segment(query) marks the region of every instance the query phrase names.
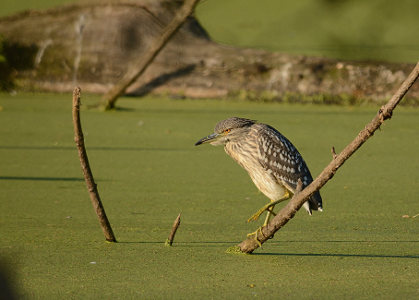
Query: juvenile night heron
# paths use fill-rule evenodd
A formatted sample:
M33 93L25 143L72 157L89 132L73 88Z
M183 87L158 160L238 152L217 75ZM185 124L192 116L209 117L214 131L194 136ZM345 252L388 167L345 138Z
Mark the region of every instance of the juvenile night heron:
M247 171L257 188L272 201L265 205L251 217L248 220L248 222L257 220L264 211L268 211L264 224L268 223L275 205L292 197L295 192L298 180L301 179L304 188L313 181L311 174L306 164L301 155L292 143L283 135L271 126L257 122L253 120L243 118L234 117L218 122L213 133L199 140L195 145L210 143L215 146L218 145L224 145L225 152ZM322 199L320 193L316 191L303 206L311 216L313 210L317 210L322 211Z

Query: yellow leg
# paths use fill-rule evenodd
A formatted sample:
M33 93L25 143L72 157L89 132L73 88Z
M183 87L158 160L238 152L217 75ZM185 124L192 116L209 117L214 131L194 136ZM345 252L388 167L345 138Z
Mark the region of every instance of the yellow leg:
M258 239L258 234L260 231L261 235L263 235L262 228L266 226L269 222L271 215L276 215L273 211L274 207L271 207L267 209L268 212L264 223L263 226L260 227L254 232L247 234L248 239L249 238L253 236L253 239L258 243L259 247L262 247L262 245Z
M264 224L260 227L254 232L247 234L248 239L249 238L253 236L253 239L258 243L259 247L263 247L258 239L258 234L260 231L261 235L264 235L262 231L263 227L264 227L269 223L270 217L273 215L277 215L273 212L273 208L275 207L271 207L266 211L268 211Z
M269 208L268 207L267 214L266 218L263 224L263 226L266 226L269 222L272 215L276 216L274 215L276 215L273 210L274 210L274 206L273 206Z
M284 196L279 199L275 201L272 201L264 206L260 209L253 215L248 219L248 222L255 221L257 220L264 211L268 210L268 215L271 215L270 208L272 208L277 204L281 202L290 198L291 196L290 192L287 189L284 195Z

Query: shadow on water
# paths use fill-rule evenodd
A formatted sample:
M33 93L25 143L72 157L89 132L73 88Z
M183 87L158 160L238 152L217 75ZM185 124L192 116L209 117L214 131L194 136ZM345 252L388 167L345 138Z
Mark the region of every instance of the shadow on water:
M84 179L83 178L69 177L39 177L21 176L0 176L0 181L3 180L12 180L31 181L84 181Z
M234 242L230 241L204 241L202 242L198 241L196 242L175 242L176 245L183 246L202 245L226 245L237 244L240 242L238 241ZM118 241L119 244L164 244L164 242L158 241Z
M288 256L311 257L340 257L345 258L343 257L360 258L401 258L418 259L419 255L397 255L375 254L353 254L331 253L262 253L256 252L258 253L254 253L251 255L262 256Z
M340 253L301 253L259 252L254 252L251 256L283 256L306 257L325 257L358 258L390 258L413 259L419 259L419 254L407 255L374 254L362 254ZM239 241L198 241L194 242L174 242L173 247L183 248L186 247L218 247L223 246L230 247L239 244ZM298 243L302 242L319 243L417 243L418 241L343 241L289 241L275 242L278 243ZM120 241L119 244L147 244L164 245L164 242L148 241Z
M0 299L7 299L9 300L18 299L15 287L15 283L13 280L15 276L12 273L12 267L8 264L3 259L1 260L0 261Z
M121 147L107 146L109 147L101 146L91 146L87 147L87 150L114 151L148 151L152 152L161 151L191 151L193 148L193 143L192 140L189 148L154 148L132 147ZM11 150L64 150L77 151L76 146L0 146L0 149Z

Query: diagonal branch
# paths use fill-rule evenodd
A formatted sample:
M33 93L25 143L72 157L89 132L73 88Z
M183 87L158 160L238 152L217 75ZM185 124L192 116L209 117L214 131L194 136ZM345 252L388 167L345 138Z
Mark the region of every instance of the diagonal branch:
M133 63L133 65L116 85L113 86L103 97L103 103L105 110L113 109L117 100L126 90L136 80L142 75L155 58L165 46L171 38L186 21L188 17L192 14L199 0L185 0L183 5L172 20L163 31L161 35L154 41L147 52L138 61Z
M93 207L98 217L100 224L105 236L105 239L109 242L117 242L113 232L109 221L107 217L103 206L97 189L97 185L94 180L92 172L90 168L89 162L86 151L84 142L84 138L81 125L80 116L80 105L81 89L78 87L76 87L73 92L73 106L72 113L73 117L74 133L74 140L77 146L79 157L85 180L89 193Z
M291 219L304 203L313 193L321 188L333 177L336 172L354 152L360 148L374 133L382 125L385 120L390 119L395 108L419 76L419 61L413 70L390 100L380 108L376 115L371 122L366 125L364 129L360 131L353 141L349 144L337 155L333 155L333 159L312 183L299 193L296 193L287 205L273 218L271 222L258 231L256 238L248 238L236 246L229 250L228 252L251 253L267 240L274 235L274 233L287 223Z

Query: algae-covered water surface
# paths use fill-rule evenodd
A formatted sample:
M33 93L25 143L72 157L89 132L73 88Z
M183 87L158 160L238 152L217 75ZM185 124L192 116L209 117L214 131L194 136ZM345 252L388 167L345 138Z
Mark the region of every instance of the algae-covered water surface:
M147 299L222 298L357 298L415 298L418 292L419 242L419 220L418 189L419 109L399 107L392 118L348 161L322 190L324 212L308 216L303 210L253 255L225 254L226 249L237 244L261 224L246 224L247 218L268 201L254 186L247 174L224 153L223 149L210 146L194 147L195 141L212 131L216 121L232 116L242 116L271 124L292 140L304 157L315 177L331 159L330 147L341 150L375 114L376 107L305 106L240 102L125 98L118 102L120 109L107 113L86 109L89 104L97 103L99 96L82 96L83 108L81 115L89 159L107 213L119 243L106 243L91 205L82 175L74 142L71 115L71 95L44 94L11 96L3 94L0 99L0 258L18 295L30 298L140 298ZM182 212L182 220L172 248L163 246L178 212Z

